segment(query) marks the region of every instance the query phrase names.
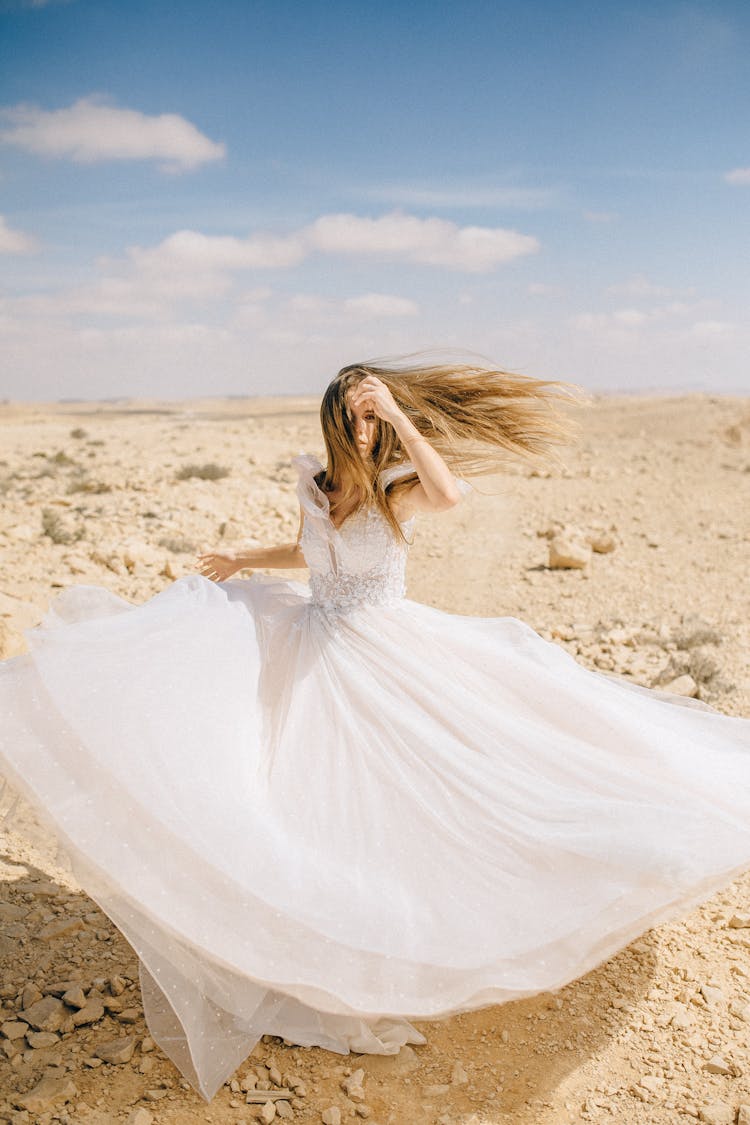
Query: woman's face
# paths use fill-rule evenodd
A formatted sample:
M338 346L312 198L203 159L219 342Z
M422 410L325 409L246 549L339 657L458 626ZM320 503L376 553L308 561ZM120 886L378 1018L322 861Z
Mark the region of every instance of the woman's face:
M377 418L369 402L365 400L356 405L352 406L351 399L354 387L347 394L347 405L352 422L356 445L361 457L365 460L371 455L375 439L377 423Z

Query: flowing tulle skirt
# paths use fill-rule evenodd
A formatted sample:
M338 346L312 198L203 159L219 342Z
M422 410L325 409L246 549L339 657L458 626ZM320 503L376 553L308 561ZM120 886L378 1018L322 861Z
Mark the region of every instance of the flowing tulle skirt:
M750 721L721 714L708 706L591 671L517 619L457 617L407 599L338 616L312 603L306 585L256 575L217 584L196 574L178 581L140 606L96 586L74 586L57 595L40 627L26 631L30 652L0 664L0 767L8 795L20 798L8 818L28 827L28 810L56 837L80 884L113 920L138 954L145 1015L153 1037L207 1101L266 1033L340 1052L395 1053L404 1042L426 1042L409 1020L430 1020L559 987L596 966L649 927L683 914L750 866Z

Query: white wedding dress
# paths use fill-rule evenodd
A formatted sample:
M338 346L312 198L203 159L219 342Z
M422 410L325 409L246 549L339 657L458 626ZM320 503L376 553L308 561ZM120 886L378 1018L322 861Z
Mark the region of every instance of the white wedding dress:
M198 574L181 578L140 606L95 586L77 585L58 593L41 625L26 631L30 652L0 663L0 770L16 803L5 817L28 828L30 810L44 830L53 832L80 883L121 930L138 955L145 1016L154 1038L207 1101L266 1033L337 1052L396 1053L402 1044L427 1042L408 1020L430 1020L560 987L604 961L650 926L680 916L750 866L750 721L589 670L518 619L451 615L404 597L405 548L376 509L362 510L334 528L325 495L313 480L320 462L305 454L296 459L310 584L259 575L215 583Z

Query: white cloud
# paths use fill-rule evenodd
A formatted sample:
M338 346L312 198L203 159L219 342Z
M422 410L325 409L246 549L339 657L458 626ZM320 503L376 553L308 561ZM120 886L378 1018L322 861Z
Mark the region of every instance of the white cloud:
M487 272L504 262L539 249L537 238L502 228L464 227L436 218L423 219L398 212L393 212L374 219L348 214L324 215L307 226L284 236L261 232L246 237L206 235L192 230L180 230L153 247L131 247L126 255L134 267L145 274L168 276L182 275L186 271L215 271L285 269L295 266L314 253L401 261L447 268L462 272Z
M305 238L310 246L324 253L372 257L445 267L465 272L488 272L498 265L539 249L539 241L535 238L509 229L472 226L459 227L452 222L433 217L425 219L395 211L374 219L350 214L333 214L320 217L304 231Z
M38 248L38 243L35 238L23 232L11 229L7 224L4 216L0 215L0 254L25 254L35 252Z
M50 111L26 104L0 109L0 116L10 127L0 130L0 141L39 155L69 159L86 164L115 160L156 159L165 162L160 165L162 170L171 172L191 170L208 161L219 159L225 155L225 144L212 141L181 115L169 113L150 116L135 110L111 106L99 95L81 98L69 107Z
M186 269L214 270L271 269L288 268L302 262L306 252L303 239L298 235L278 236L262 233L243 239L232 236L209 236L190 230L181 230L171 235L153 248L132 247L128 251L128 258L141 270L148 273L163 273L168 274Z
M745 186L750 184L750 167L736 168L726 173L724 177L725 181L731 184Z

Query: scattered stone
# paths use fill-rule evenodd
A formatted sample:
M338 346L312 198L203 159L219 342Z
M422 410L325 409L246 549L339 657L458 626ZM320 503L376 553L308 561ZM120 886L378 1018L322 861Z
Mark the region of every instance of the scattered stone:
M153 1125L154 1119L153 1114L148 1110L140 1106L130 1114L126 1121L126 1125Z
M663 686L663 690L685 697L697 697L698 693L698 686L693 678L688 674L683 674L672 680Z
M728 1075L733 1074L733 1069L723 1056L716 1054L709 1061L704 1064L703 1069L710 1073Z
M364 1101L365 1095L363 1088L363 1084L365 1076L365 1072L363 1068L358 1068L349 1076L342 1080L341 1085L342 1089L352 1101Z
M94 1054L105 1062L113 1064L120 1064L129 1062L133 1055L135 1044L135 1036L129 1036L109 1041L96 1048Z
M105 1009L101 998L93 996L88 999L83 1007L72 1014L72 1022L76 1027L90 1024L96 1022L104 1016Z
M701 1108L699 1120L706 1123L706 1125L734 1125L735 1117L734 1109L725 1102L717 1101Z
M63 1003L78 1009L82 1009L86 1004L86 997L82 987L80 985L76 985L66 991L62 996Z
M60 999L51 996L47 996L18 1013L19 1017L27 1022L30 1026L39 1031L56 1031L60 1029L66 1014L64 1006Z
M26 1038L29 1046L35 1049L45 1049L56 1045L59 1041L59 1036L53 1032L27 1032Z
M61 1077L45 1076L31 1091L26 1094L16 1097L14 1103L18 1108L26 1110L32 1113L40 1114L63 1105L77 1095L78 1091L73 1082L68 1077Z
M22 992L21 1001L22 1008L30 1008L43 998L43 994L37 986L32 983L28 983L24 988Z
M79 918L75 917L56 919L50 922L38 932L37 937L44 941L50 941L63 936L76 932L85 928L83 921Z
M110 991L113 996L119 996L126 990L126 983L124 979L117 975L113 975L109 980L109 987Z
M709 1007L715 1007L720 1005L726 1000L723 991L719 987L708 985L700 985L700 991L706 1002Z
M580 537L576 537L571 534L559 534L550 540L548 551L548 566L552 569L583 569L589 565L592 552L588 544Z
M336 1106L331 1106L322 1111L321 1120L324 1125L341 1125L341 1110Z
M451 1085L462 1085L467 1084L469 1080L468 1075L460 1063L456 1062L453 1066L451 1074Z

